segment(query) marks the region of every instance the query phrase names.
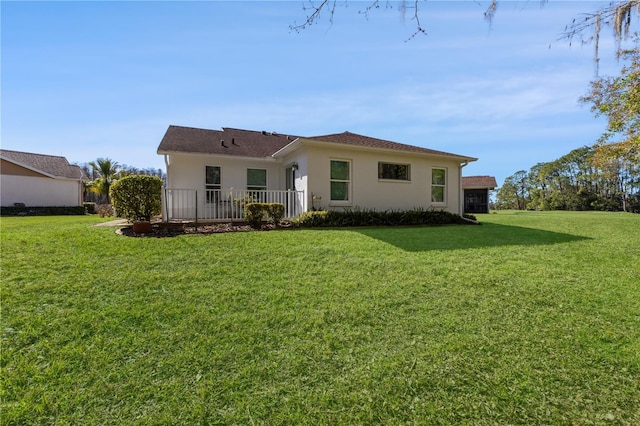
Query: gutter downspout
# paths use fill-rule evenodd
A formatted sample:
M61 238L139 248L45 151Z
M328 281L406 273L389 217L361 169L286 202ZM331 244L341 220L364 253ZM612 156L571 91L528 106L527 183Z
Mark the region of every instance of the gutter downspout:
M164 154L164 159L166 170L166 174L165 172L166 179L165 186L163 192L164 203L163 204L164 208L163 217L165 223L169 223L169 217L167 194L167 188L169 176L168 177L169 167L169 159L167 154Z
M469 160L464 161L459 168L459 212L460 216L463 216L464 212L464 191L462 187L462 169L465 167L469 164Z

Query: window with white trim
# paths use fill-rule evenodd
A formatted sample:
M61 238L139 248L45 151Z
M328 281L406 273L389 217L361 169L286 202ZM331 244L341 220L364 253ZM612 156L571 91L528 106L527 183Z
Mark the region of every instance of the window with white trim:
M330 160L330 201L345 202L350 201L351 194L350 193L351 179L350 168L351 162L347 160Z
M440 168L432 168L431 197L431 202L436 203L445 203L446 199L446 169Z
M267 170L263 169L247 169L247 190L267 190Z
M205 175L206 202L209 203L217 202L219 200L219 196L221 187L221 166L206 166Z
M378 164L378 179L383 180L389 180L410 181L410 165L406 164L400 164L380 162Z

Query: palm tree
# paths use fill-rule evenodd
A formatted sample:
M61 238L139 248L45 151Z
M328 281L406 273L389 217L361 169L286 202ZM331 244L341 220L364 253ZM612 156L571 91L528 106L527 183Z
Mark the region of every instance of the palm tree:
M106 204L110 203L109 194L109 190L113 182L117 179L120 168L119 164L108 158L99 158L94 162L89 162L89 164L93 170L93 175L94 179L91 187L92 191L103 196L103 200L106 200Z

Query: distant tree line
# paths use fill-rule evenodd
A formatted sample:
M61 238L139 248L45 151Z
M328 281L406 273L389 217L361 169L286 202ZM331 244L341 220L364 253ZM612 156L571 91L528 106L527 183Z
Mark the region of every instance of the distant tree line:
M497 193L495 207L509 209L574 210L596 210L640 212L640 38L634 37L634 48L618 51L619 58L628 62L621 68L619 77L605 76L592 81L590 92L579 100L584 104L590 104L592 113L607 118L606 130L594 145L576 149L553 161L536 164L528 171L521 170L508 177Z
M85 194L84 198L85 202L93 202L101 204L109 204L109 189L114 182L123 177L131 175L146 175L159 177L164 182L166 182L166 176L162 169L150 168L138 168L133 166L121 165L114 161L108 158L99 158L95 161L77 164L83 171L88 180L85 183Z
M529 171L521 170L506 178L502 186L497 190L495 207L499 209L572 210L595 210L640 212L640 168L639 153L637 149L630 149L620 144L607 144L581 147L553 161L535 164Z

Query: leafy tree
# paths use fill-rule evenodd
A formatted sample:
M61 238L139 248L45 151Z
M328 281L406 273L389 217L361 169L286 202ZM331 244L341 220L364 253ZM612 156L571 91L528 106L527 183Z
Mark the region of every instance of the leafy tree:
M98 158L96 161L88 162L92 169L93 180L91 186L92 191L104 197L103 199L108 203L110 202L109 196L110 192L110 188L114 181L118 178L118 174L120 170L118 163L108 158Z
M116 215L132 221L149 221L153 215L161 213L161 191L163 182L159 177L143 175L129 175L118 180L111 186L110 193Z
M580 99L580 103L591 104L591 110L598 116L605 116L607 120L607 126L606 130L599 140L600 144L615 142L620 143L619 148L625 148L629 151L640 148L640 47L636 45L635 49L622 52L622 57L631 62L621 68L619 76L615 77L605 76L591 82L591 88L590 93Z
M506 178L502 186L500 187L496 196L497 200L497 206L502 209L515 209L522 210L526 209L529 201L529 189L530 187L528 183L529 177L527 171L521 170Z
M607 118L607 128L596 144L593 159L593 163L601 172L607 185L606 190L610 198L620 197L622 205L622 209L626 212L629 197L638 186L640 166L640 45L631 50L625 50L621 52L621 57L629 62L621 68L620 75L616 77L606 76L591 82L591 88L590 93L580 99L581 103L591 104L591 110L598 116L603 116ZM639 39L635 37L636 45Z

